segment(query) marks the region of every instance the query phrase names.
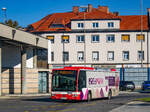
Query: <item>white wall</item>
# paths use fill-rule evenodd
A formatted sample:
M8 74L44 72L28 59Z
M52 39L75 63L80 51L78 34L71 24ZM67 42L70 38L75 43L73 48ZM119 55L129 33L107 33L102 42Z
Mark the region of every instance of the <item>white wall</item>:
M13 68L20 68L21 66L21 52L19 47L12 46L6 45L2 47L2 67ZM28 48L27 51L27 58L26 67L29 68L33 68L33 50L32 48Z
M120 29L120 20L95 20L89 21L91 20L88 20L84 21L71 21L71 28L72 30L77 29ZM114 27L112 28L108 28L108 22L114 22ZM84 28L78 28L78 24L76 23L85 23L84 27L85 26ZM93 24L91 23L94 23L95 22L99 23L99 27L97 28L93 28Z
M27 51L27 58L26 67L29 68L33 68L33 48L28 48Z
M136 34L140 34L140 32L121 32L111 33L108 32L104 33L86 33L85 38L86 36L86 63L96 64L103 63L108 64L127 63L142 63L137 59L138 55L137 52L141 50L141 42L137 42L136 39ZM72 64L79 64L84 62L78 61L77 60L77 52L80 51L84 51L84 43L77 43L76 40L76 35L83 35L83 33L68 33L60 34L62 33L58 33L56 34L43 34L42 36L46 37L48 35L55 35L55 40L54 44L51 44L52 50L53 52L54 50L54 62L53 60L52 64L61 64L63 63L62 60L63 44L61 42L61 36L64 35L69 35L70 37L69 43L65 43L65 51L68 51L69 53L69 61L68 61L65 63ZM143 33L144 35L145 33L145 42L143 42L143 49L145 54L144 55L144 60L143 62L146 63L147 61L147 32ZM109 34L114 34L115 36L115 42L113 43L107 43L106 40L106 35L108 35ZM91 43L91 35L95 35L93 34L100 35L100 42L98 43ZM123 34L129 34L130 36L130 42L121 42L121 35ZM109 51L114 51L114 57L115 57L114 61L108 61L107 58L107 52ZM93 61L92 58L92 51L99 51L99 61ZM123 51L129 51L129 60L127 61L123 61L122 54Z

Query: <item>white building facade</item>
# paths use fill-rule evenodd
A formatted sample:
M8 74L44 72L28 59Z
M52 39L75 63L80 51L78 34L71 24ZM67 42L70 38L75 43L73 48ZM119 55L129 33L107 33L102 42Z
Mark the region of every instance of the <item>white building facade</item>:
M29 31L42 36L51 40L51 62L54 67L59 66L76 66L80 65L84 66L101 67L107 68L109 67L113 68L130 67L149 67L150 38L149 40L150 35L149 30L149 16L147 15L142 16L144 22L141 22L141 16L119 16L118 13L110 13L108 7L102 6L98 6L98 9L94 8L89 4L86 12L79 12L79 7L73 7L73 12L63 13L57 13L49 15L37 22L30 25L27 29Z
M127 67L140 67L142 62L144 67L146 67L149 62L149 58L150 58L148 54L149 52L149 47L148 43L150 43L149 37L150 33L147 31L142 32L142 37L140 31L120 31L119 29L120 25L119 27L120 20L116 21L111 20L111 21L114 25L113 29L106 26L108 25L110 21L106 20L101 20L95 22L99 24L99 28L96 28L96 31L92 26L95 21L94 20L92 21L86 21L84 22L85 28L86 30L77 27L78 22L79 23L83 23L83 21L72 21L72 32L56 33L46 33L42 34L42 36L47 37L53 37L51 46L52 54L52 64L55 65L60 65L64 64L67 65L81 65L105 67L105 64L107 68L108 67L107 65L118 68L119 66L119 69L123 65ZM65 42L62 41L63 37L67 38ZM63 52L65 52L67 56L63 57L63 56ZM143 38L143 42L140 41L139 38ZM144 52L141 52L141 48L142 50ZM63 58L67 58L65 59L63 61ZM101 29L104 28L106 29Z

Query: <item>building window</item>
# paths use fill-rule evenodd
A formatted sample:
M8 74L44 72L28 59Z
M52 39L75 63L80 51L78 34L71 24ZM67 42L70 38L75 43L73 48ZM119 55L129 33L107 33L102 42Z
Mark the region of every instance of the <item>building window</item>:
M63 61L69 61L69 52L63 52Z
M64 42L65 43L69 43L69 36L65 35L63 35L62 38L62 44Z
M79 61L83 61L84 59L84 52L83 51L79 51L77 55L77 60Z
M145 35L143 34L137 34L136 36L136 40L137 42L141 42L142 39L144 43L145 39Z
M48 68L48 53L46 49L38 49L37 52L37 67L40 68Z
M93 24L93 28L98 28L99 27L99 23L95 22L97 23L91 23Z
M108 22L108 28L113 28L114 26L114 22Z
M51 52L51 61L54 61L54 52Z
M51 23L50 28L64 28L64 25L62 24L52 24Z
M114 60L114 51L108 51L107 60L110 61Z
M85 36L83 35L79 35L75 38L77 38L77 43L83 43L85 40Z
M122 35L121 40L123 42L129 42L130 40L130 35Z
M84 23L76 23L78 24L78 28L84 28Z
M93 44L95 42L99 42L99 35L92 35L91 37Z
M138 60L144 60L144 51L138 51Z
M123 60L125 60L125 61L129 60L129 51L123 51Z
M54 36L47 36L47 40L48 39L52 42L50 43L54 43Z
M111 43L114 42L115 42L115 35L107 35L106 38L107 38L106 41Z
M94 61L98 61L99 59L99 52L97 51L93 51L92 54L92 60Z

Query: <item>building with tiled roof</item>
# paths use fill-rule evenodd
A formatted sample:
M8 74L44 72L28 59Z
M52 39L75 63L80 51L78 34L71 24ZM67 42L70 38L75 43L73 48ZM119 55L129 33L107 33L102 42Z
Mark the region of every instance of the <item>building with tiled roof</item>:
M149 36L149 22L148 24L149 16L147 15L132 15L120 16L118 12L113 13L109 11L109 8L105 6L98 6L98 8L93 8L92 4L88 6L85 11L81 12L79 11L80 7L77 6L73 7L73 12L60 13L56 13L49 15L45 17L39 21L28 26L26 30L39 35L43 36L51 41L52 44L51 49L52 50L51 54L52 60L51 62L53 66L70 65L74 66L81 65L93 66L102 67L114 67L119 68L123 66L126 67L139 67L143 66L146 67L149 63L149 58L150 58L149 54L150 50L149 45L150 41Z

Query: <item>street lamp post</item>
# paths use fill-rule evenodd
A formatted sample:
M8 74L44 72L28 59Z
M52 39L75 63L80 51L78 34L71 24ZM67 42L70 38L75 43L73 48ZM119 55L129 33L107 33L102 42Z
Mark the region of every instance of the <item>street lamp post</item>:
M142 54L141 63L141 68L143 68L143 61L144 57L143 46L143 42L144 38L143 33L143 1L141 0L141 56Z
M64 51L65 53L65 48L64 37L63 38L64 34L63 32L63 36L60 38L62 38L63 48L63 54L62 52L63 56L62 58L63 60L63 66L65 66L65 55Z
M3 6L2 10L4 13L4 23L8 22L7 21L6 8L4 7Z
M148 71L147 69L148 73L148 81L150 81L150 75L149 62L149 39L150 25L150 9L148 7L147 12L147 14L148 18L147 16L148 20L148 26L147 39L147 67Z
M84 66L86 66L86 39L85 36L86 38L85 33L86 33L85 28L85 21L86 17L85 16L85 12L88 8L88 6L80 6L80 7L84 12L84 19L83 17L84 21L84 32L83 30L84 34Z

